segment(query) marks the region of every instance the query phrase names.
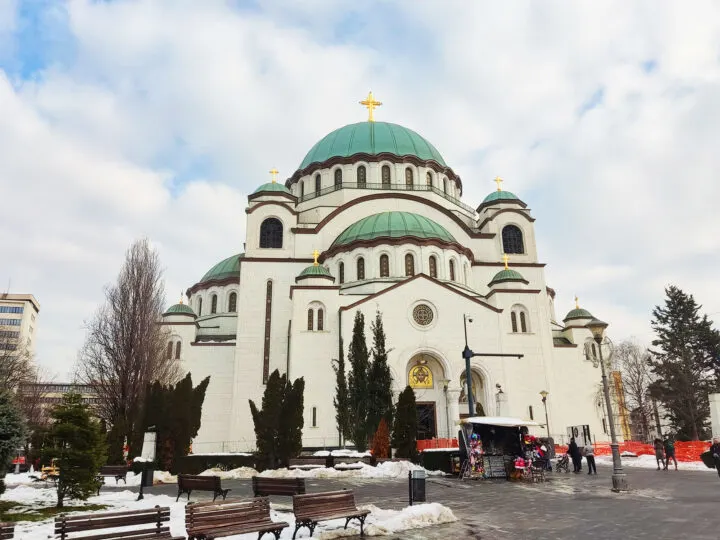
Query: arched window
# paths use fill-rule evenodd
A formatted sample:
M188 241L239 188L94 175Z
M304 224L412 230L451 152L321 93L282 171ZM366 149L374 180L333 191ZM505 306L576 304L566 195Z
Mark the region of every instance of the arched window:
M339 262L338 266L339 284L343 284L345 280L344 273L344 264L343 262Z
M318 173L315 177L315 193L317 194L320 192L321 188L321 175L319 174Z
M387 254L382 254L379 261L380 265L380 277L389 277L389 258Z
M361 256L357 261L357 280L364 280L365 278L365 269L364 260Z
M357 172L357 182L358 188L365 188L366 186L366 167L362 165L358 167Z
M217 295L215 294L214 293L211 297L211 314L215 314L217 311Z
M432 174L428 171L426 174L426 185L432 187L433 183Z
M307 330L309 331L313 331L314 327L314 310L312 309L308 309L307 316Z
M529 316L525 307L518 304L511 307L511 316L513 327L513 332L529 333L530 329L529 322L530 324Z
M524 249L523 237L521 229L514 225L506 225L502 231L503 251L507 254L524 254Z
M324 310L320 307L317 311L317 330L319 331L323 331L324 329Z
M467 263L465 263L464 268L464 284L469 285L469 278L470 272L469 267Z
M197 314L199 318L202 314L202 298L198 298L197 307Z
M272 302L273 288L273 282L269 279L266 283L266 305L265 318L264 341L263 368L263 384L267 383L269 376L269 365L271 329Z
M520 326L522 334L527 332L526 316L525 314L522 310L520 313Z
M511 319L512 331L513 333L517 333L518 329L517 324L517 316L515 311L511 311Z
M389 165L383 165L381 169L381 180L383 188L389 188L391 183L391 173Z
M173 349L173 345L172 341L169 341L167 345L167 355L166 353L167 359L172 359Z
M409 187L413 186L413 173L412 169L408 167L405 171L405 180L406 186L410 186Z
M454 260L450 260L449 263L449 272L450 280L455 281L456 277L455 272L455 265Z
M235 292L231 292L229 296L228 305L228 312L232 313L237 311L237 295Z
M262 223L260 229L260 248L282 248L283 240L283 226L279 219L275 218L267 218Z
M437 278L437 260L435 256L431 255L429 259L429 273L430 277Z
M300 181L299 185L300 187L300 197L302 198L304 195L304 182Z
M181 343L182 342L178 341L175 346L175 359L180 359L181 349Z
M334 173L334 184L337 188L338 187L342 185L342 169L338 168L337 168Z
M415 273L414 260L414 256L409 253L405 255L405 275L408 276L413 276Z
M448 189L446 188L448 187L447 178L443 178L443 192L447 194Z

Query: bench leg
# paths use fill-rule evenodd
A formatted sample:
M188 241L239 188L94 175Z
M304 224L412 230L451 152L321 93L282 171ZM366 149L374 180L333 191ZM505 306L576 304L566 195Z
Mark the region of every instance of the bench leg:
M360 516L356 518L360 521L360 536L363 537L364 537L364 524L366 517L367 516Z
M293 534L293 540L295 540L297 533L301 527L307 527L310 531L310 536L312 537L315 528L318 523L308 520L296 520L296 525L295 530Z
M226 489L222 491L223 500L225 500L227 495L230 490L231 489Z

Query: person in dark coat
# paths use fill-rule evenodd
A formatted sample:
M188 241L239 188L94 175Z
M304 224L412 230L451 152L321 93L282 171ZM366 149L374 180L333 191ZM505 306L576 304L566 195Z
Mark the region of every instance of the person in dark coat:
M713 443L710 448L710 451L715 463L716 468L720 477L720 437L716 437L713 439Z
M574 468L573 472L577 473L581 472L582 466L582 456L579 448L576 442L574 437L572 437L569 444L568 448L568 452L570 456L573 463Z

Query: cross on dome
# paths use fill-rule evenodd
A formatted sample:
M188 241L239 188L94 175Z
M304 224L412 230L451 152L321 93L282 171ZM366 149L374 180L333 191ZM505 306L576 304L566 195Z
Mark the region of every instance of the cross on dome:
M272 183L276 183L276 179L277 175L279 172L275 167L268 172L271 174L272 179Z
M509 257L507 253L503 253L502 259L503 259L506 271L508 269L509 269L508 263L509 259Z
M502 191L501 185L503 181L503 179L498 176L495 177L494 181L497 185L497 190L498 192Z
M374 122L374 109L377 107L382 105L382 102L375 100L372 91L370 91L365 99L358 103L364 106L368 109L369 115L368 122Z
M179 303L180 304L182 305L183 303L183 293L181 290L181 293Z
M574 299L575 301L575 305L576 309L580 309L579 304L579 300L577 296L576 295Z
M319 265L318 260L320 253L318 250L314 250L313 252L314 262L314 266L318 266Z

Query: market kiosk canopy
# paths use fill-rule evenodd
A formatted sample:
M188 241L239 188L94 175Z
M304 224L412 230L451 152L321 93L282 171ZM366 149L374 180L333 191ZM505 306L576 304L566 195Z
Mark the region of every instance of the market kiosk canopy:
M507 417L499 417L477 416L475 417L469 417L462 420L465 423L490 425L508 427L537 426L542 426L536 422L528 420L522 420L517 418Z

